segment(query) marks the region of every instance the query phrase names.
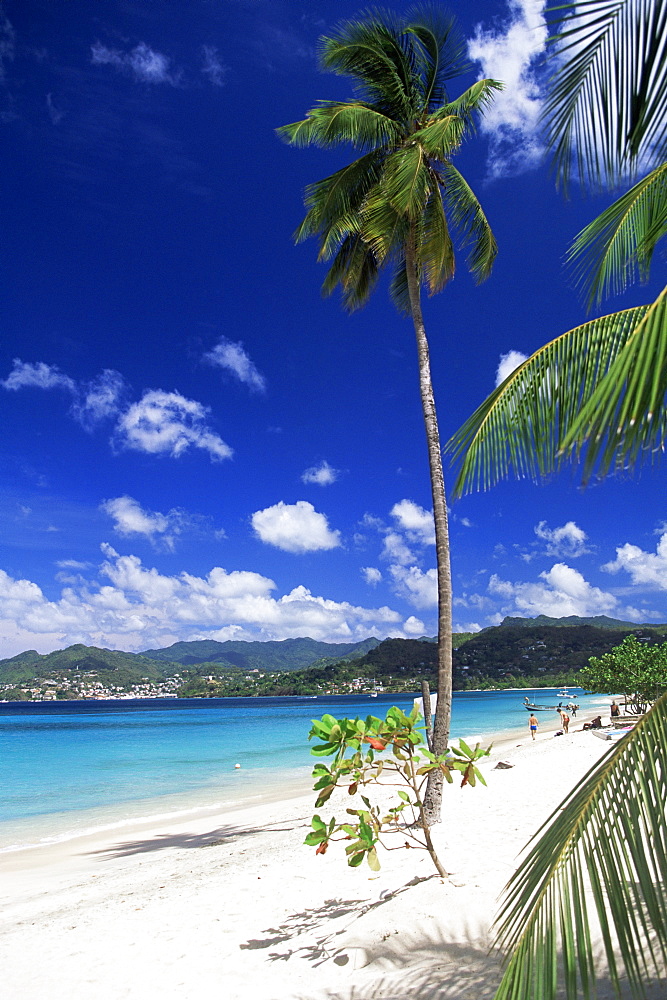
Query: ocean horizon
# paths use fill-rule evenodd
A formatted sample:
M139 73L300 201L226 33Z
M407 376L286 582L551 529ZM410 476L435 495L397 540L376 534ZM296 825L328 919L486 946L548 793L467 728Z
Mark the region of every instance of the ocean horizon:
M349 695L306 697L195 699L157 699L0 703L0 755L4 772L0 802L0 851L16 850L55 842L132 822L205 811L224 811L269 798L278 798L308 790L313 762L307 737L312 719L327 713L341 717L384 715L392 704L409 712L418 694ZM524 733L527 725L524 696L549 704L557 704L556 688L454 692L451 737L483 740L492 734ZM609 699L569 689L583 710L605 704ZM545 721L554 722L554 717L545 712Z

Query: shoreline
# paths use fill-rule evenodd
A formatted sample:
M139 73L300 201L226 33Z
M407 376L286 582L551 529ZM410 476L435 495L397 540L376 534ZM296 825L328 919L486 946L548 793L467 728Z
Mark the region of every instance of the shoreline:
M581 729L583 715L568 736L554 738L555 727L545 726L533 743L526 729L498 732L490 757L480 763L488 787L445 786L442 823L433 829L434 842L450 877L444 881L436 876L425 851L381 851L381 872L346 866L342 844L332 844L325 857L302 845L315 809L313 791L284 797L278 788L273 800L221 812L151 821L25 851L0 854L0 950L5 988L14 1000L69 1000L93 996L98 1000L192 1000L224 994L227 1000L354 1000L411 993L427 1000L485 1000L492 997L499 980L498 959L489 955L490 929L500 891L516 867L517 854L571 788L610 747ZM323 816L347 806L345 794ZM26 963L26 954L39 954L40 962ZM512 764L508 770L495 768L499 759Z

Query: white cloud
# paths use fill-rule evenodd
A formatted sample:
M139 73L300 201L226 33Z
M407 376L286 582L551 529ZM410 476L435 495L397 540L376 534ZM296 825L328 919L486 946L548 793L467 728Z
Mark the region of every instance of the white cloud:
M414 561L415 557L412 551L406 544L402 535L395 532L389 531L384 538L383 548L381 554L382 559L404 566Z
M126 389L123 378L118 372L107 369L90 382L76 382L53 366L42 363L27 363L15 358L13 370L5 380L0 380L0 386L13 391L24 388L63 389L72 395L71 413L85 429L90 430L101 420L118 417L112 440L116 447L156 454L165 453L177 458L191 446L208 452L214 461L230 457L234 452L207 424L209 410L199 402L187 398L176 392L166 392L162 390L146 390L140 400L128 406L125 399Z
M243 383L253 390L263 392L266 388L266 382L245 350L242 343L235 343L222 336L212 350L204 355L204 360L213 365L217 366L230 372Z
M309 484L315 484L323 486L332 484L338 479L340 472L328 464L327 460L323 460L320 465L309 468L305 470L301 477L303 482Z
M52 94L48 93L46 96L46 102L47 112L53 125L58 125L65 115L65 112L55 105Z
M139 43L135 48L127 52L106 47L97 41L91 48L91 61L93 65L109 65L143 83L179 85L181 74L172 72L170 68L170 58L152 49L144 42Z
M542 614L552 617L580 616L587 617L616 611L618 602L613 595L589 584L582 574L563 563L556 563L551 569L540 574L541 582L529 582L513 583L500 579L495 573L490 577L488 592L506 601L505 614L521 614L531 616Z
M495 96L491 108L485 113L480 130L490 138L489 169L492 177L516 174L535 167L541 159L543 150L538 127L542 106L540 90L535 74L534 61L544 50L548 31L544 14L545 0L509 0L509 20L499 29L485 30L480 24L468 45L470 58L482 65L482 76L497 79L504 83L504 90Z
M403 630L408 635L425 635L425 627L423 621L422 621L414 616L409 616L403 624Z
M114 370L105 369L97 378L86 384L82 384L78 392L78 398L73 405L74 414L81 424L89 430L99 422L114 417L119 412L123 395L125 390L125 384L122 376Z
M435 535L433 514L409 499L403 499L392 507L391 514L397 522L400 529L404 531L411 542L427 545L435 544Z
M371 586L376 586L383 579L381 571L379 569L372 567L361 567L361 573L366 583Z
M5 389L15 391L24 388L52 389L56 388L63 389L75 395L77 391L76 383L70 378L64 374L55 366L51 366L41 362L35 363L23 362L18 358L13 361L14 368L7 378L0 383Z
M316 511L312 504L306 501L298 501L294 504L287 504L282 501L270 507L253 513L251 520L252 526L261 541L288 552L299 554L336 548L341 545L340 532L331 530L325 515Z
M497 387L514 371L527 360L527 356L520 352L515 350L511 350L501 355L496 373L496 377L495 386Z
M184 573L169 577L144 566L136 556L121 556L107 544L99 580L79 581L62 589L60 598L51 602L33 581L13 579L0 570L0 656L10 656L30 647L44 652L76 642L135 651L179 641L205 638L280 639L305 635L325 641L354 641L369 637L403 636L417 632L417 620L411 617L402 625L403 616L388 607L366 608L314 595L302 585L281 596L275 596L276 584L271 580L253 571L229 571L215 566L204 578Z
M159 390L147 390L140 401L131 405L118 421L114 440L119 447L154 454L164 453L177 458L192 446L208 452L212 460L221 460L232 456L232 449L207 426L208 409L198 402L184 397L178 393Z
M437 606L437 574L436 569L430 569L424 572L418 566L409 566L391 565L389 569L395 583L397 592L416 608L423 609Z
M202 48L202 66L201 73L215 86L223 86L228 68L222 63L216 47L205 44Z
M568 521L565 525L552 529L548 528L546 521L541 521L534 529L536 536L547 543L545 553L549 556L576 558L589 553L590 551L586 544L588 535L572 521Z
M182 531L183 515L181 511L173 510L167 514L143 509L137 501L131 497L126 495L103 501L99 507L114 520L114 530L122 537L143 536L154 544L158 541L168 550L173 551L175 543L175 537Z
M646 552L636 545L626 543L616 549L616 559L602 566L603 570L610 573L616 573L622 570L628 573L633 584L641 585L658 590L667 590L667 531L664 531L658 542L655 553Z

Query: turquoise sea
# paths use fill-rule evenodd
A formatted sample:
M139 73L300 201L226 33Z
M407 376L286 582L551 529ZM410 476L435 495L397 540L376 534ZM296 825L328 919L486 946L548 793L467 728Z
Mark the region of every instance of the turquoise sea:
M376 699L365 696L341 696L186 700L168 699L0 704L0 851L63 839L143 817L187 814L190 810L227 808L306 787L312 762L307 737L311 719L327 713L339 716L383 715L392 703L410 711L415 695L379 695ZM537 691L456 692L453 699L452 737L478 737L509 730L525 730L528 716L523 706L524 694L543 704L557 704L556 688ZM582 709L603 703L599 696L585 696L579 689L571 689ZM555 713L541 713L545 722L555 722Z

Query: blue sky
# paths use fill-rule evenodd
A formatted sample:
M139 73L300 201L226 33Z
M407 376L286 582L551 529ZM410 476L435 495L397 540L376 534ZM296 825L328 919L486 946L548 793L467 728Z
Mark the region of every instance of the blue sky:
M301 218L304 185L335 170L349 152L292 149L277 141L275 127L300 118L319 99L350 96L347 82L316 70L318 36L360 7L345 0L192 0L62 3L6 0L0 20L0 127L3 131L0 389L0 657L33 647L42 652L79 642L137 651L186 639L278 639L304 635L330 641L435 634L435 591L429 484L411 324L395 312L382 285L364 310L348 317L336 299L319 296L323 274L313 242L294 247L291 235ZM531 351L586 318L562 264L568 243L606 201L557 194L534 127L542 103L537 58L545 35L540 1L453 3L476 63L460 90L481 74L503 79L508 85L477 139L463 150L457 163L481 198L500 247L494 275L476 288L461 263L454 282L424 306L442 435L445 440L493 388L502 356ZM667 619L667 533L663 471L644 470L641 475L581 488L569 471L545 485L513 481L453 504L451 525L456 629L480 629L511 615L607 614L639 622ZM649 300L660 276L647 288L635 288L604 311Z

